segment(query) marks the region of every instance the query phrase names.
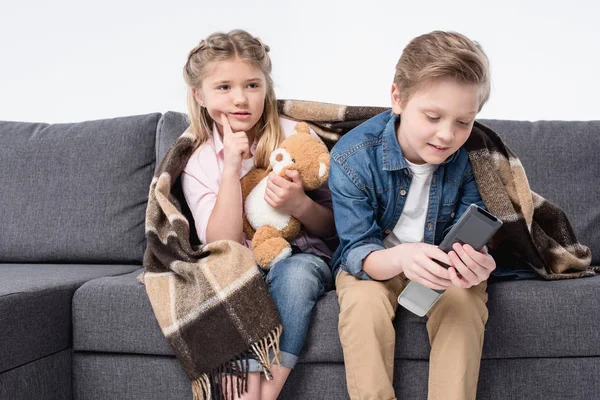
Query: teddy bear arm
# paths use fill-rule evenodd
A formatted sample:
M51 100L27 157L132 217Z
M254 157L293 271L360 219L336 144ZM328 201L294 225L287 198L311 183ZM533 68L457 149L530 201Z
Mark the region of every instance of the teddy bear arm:
M252 242L252 246L257 263L262 269L267 270L271 268L277 262L290 256L292 252L289 242L282 237L283 232L271 226L266 225L261 227L257 230Z
M291 241L297 237L300 233L301 229L301 225L299 221L295 218L291 217L287 226L281 231L283 236L286 240Z

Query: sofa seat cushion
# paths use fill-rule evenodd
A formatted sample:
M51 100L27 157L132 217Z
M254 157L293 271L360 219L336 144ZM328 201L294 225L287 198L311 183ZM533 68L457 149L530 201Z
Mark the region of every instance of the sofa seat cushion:
M98 278L85 283L75 293L73 297L73 350L80 351L111 352L162 355L174 355L164 337L156 320L143 285L136 279L143 269L139 269L131 273L119 276Z
M95 265L33 264L0 264L0 338L0 372L11 369L71 347L71 305L73 293L77 287L88 280L102 276L126 273L140 267L129 265Z
M600 356L600 342L595 339L596 333L600 331L600 320L596 316L595 307L600 301L600 276L591 278L549 282L537 280L499 282L489 285L489 319L486 329L483 358L573 357ZM80 287L75 293L73 303L74 349L80 351L110 352L158 355L173 355L156 321L143 286L135 279L141 270L130 274L91 280ZM343 355L337 330L339 308L335 291L330 291L317 303L314 318L300 362L343 362ZM399 307L395 324L397 333L396 348L396 358L427 360L430 350L424 318L420 318Z

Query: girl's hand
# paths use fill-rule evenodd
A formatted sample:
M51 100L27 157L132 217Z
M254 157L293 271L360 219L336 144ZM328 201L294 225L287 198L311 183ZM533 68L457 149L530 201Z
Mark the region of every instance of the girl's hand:
M273 172L270 173L267 181L267 185L264 198L267 203L272 207L282 212L295 216L300 214L307 201L312 201L306 194L303 187L303 182L298 171L292 170L286 170L286 174L291 180L291 182Z
M429 288L437 290L445 290L452 286L448 270L434 261L436 259L447 264L451 265L451 262L447 254L434 245L423 243L406 243L393 247L393 251L390 255L397 260L399 266L407 278Z
M242 163L242 159L247 159L251 157L248 137L244 131L237 132L233 132L226 115L222 113L221 116L221 122L223 129L224 162L224 171L230 171L239 174Z
M488 253L485 247L479 252L469 245L462 245L456 242L453 246L453 250L448 253L452 266L448 270L453 286L461 288L469 288L477 285L483 281L488 279L491 273L496 267L495 260Z

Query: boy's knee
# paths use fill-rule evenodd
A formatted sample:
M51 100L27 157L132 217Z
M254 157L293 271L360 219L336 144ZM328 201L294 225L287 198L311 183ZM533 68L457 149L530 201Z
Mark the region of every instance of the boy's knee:
M486 286L479 285L468 289L452 288L447 290L428 314L429 319L459 320L465 323L472 322L476 324L483 323L487 323L488 311L486 304L487 298Z
M362 281L361 284L339 290L338 288L338 301L340 305L340 313L345 314L354 314L360 317L363 322L370 320L376 321L383 318L392 320L395 314L395 308L390 299L389 293L376 282L372 281Z

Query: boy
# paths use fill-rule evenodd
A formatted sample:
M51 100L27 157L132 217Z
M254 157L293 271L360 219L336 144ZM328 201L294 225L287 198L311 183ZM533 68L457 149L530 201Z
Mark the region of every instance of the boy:
M472 203L483 206L466 151L463 147L471 132L475 117L489 97L490 87L488 59L479 46L461 34L436 31L416 38L407 45L398 62L391 93L392 109L370 119L342 137L332 150L329 183L333 199L335 221L341 244L334 256L334 272L340 309L339 332L344 354L349 395L353 399L396 399L392 385L395 335L392 323L398 304L396 299L410 279L432 289L447 289L428 315L427 328L431 345L428 399L474 399L476 393L485 324L487 320L487 279L496 264L486 250L477 253L471 246L456 244L448 255L437 248L444 235ZM439 260L452 267L445 269L432 260Z

